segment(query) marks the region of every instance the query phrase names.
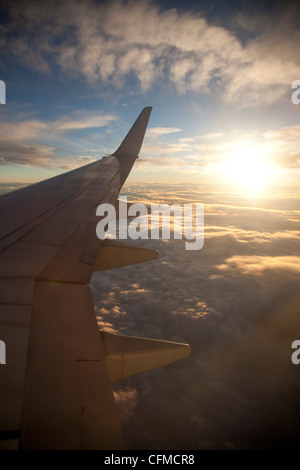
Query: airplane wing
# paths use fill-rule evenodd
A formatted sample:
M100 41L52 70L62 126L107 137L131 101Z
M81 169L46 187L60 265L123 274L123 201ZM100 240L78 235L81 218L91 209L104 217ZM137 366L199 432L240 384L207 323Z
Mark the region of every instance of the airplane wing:
M0 364L0 441L14 443L19 449L123 449L124 443L112 390L112 382L177 360L190 354L188 345L115 335L99 331L89 284L93 272L157 258L157 252L110 240L100 240L96 235L96 209L100 203L116 204L119 193L140 151L152 108L148 107L143 110L116 152L104 159L0 197L0 338L6 346L6 364Z

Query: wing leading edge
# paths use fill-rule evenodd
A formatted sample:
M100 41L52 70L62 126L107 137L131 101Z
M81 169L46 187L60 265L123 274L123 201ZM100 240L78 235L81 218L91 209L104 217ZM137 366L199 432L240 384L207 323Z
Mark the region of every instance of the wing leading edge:
M188 345L168 345L131 338L116 338L104 333L99 335L89 283L94 270L101 270L156 258L156 250L136 250L123 244L104 242L96 237L96 209L100 203L116 204L119 193L139 153L152 108L144 108L117 151L109 157L56 177L0 197L0 215L2 222L0 236L0 338L6 343L6 365L0 365L0 441L13 440L22 449L122 449L124 444L113 396L111 381L173 362L186 356L189 351Z

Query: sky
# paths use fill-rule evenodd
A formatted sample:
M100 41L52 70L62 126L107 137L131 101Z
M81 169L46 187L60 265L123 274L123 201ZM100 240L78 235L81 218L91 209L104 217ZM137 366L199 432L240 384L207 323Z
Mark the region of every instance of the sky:
M144 106L154 106L140 156L122 191L132 202L204 203L204 245L202 250L187 252L183 240L139 240L138 244L159 249L159 260L93 275L91 285L99 327L121 333L190 343L192 355L179 363L115 384L114 389L128 449L209 449L296 448L300 429L299 367L291 362L292 342L300 338L299 284L300 278L299 236L300 232L299 188L300 174L300 105L292 102L292 83L300 78L299 35L299 8L294 1L122 1L71 1L45 2L2 1L0 7L0 79L6 83L6 104L0 104L0 192L4 193L91 162L114 152Z
M260 175L264 184L297 184L299 180L299 106L292 103L292 83L300 77L300 62L297 47L299 40L299 14L296 2L206 1L193 2L185 1L69 1L59 2L1 2L0 47L0 79L6 83L6 104L0 107L1 131L1 181L4 189L50 177L113 152L144 106L154 106L141 156L131 176L132 182L212 182L243 183L249 177L244 174Z

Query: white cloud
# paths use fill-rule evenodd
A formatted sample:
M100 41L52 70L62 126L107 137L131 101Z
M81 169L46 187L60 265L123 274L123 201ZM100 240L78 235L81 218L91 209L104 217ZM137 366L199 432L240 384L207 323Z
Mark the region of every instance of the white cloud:
M191 91L198 93L210 93L212 79L219 79L216 91L225 101L250 106L254 104L271 103L286 95L291 82L300 74L300 67L297 51L299 34L289 19L285 20L274 19L275 23L264 32L244 45L231 32L223 27L211 25L199 14L178 12L174 9L164 11L149 1L136 1L124 2L119 0L103 3L66 1L62 3L56 2L54 7L34 1L20 9L17 4L8 5L13 20L7 24L2 33L6 39L5 47L30 67L45 73L51 73L51 62L58 64L64 71L72 76L82 76L91 83L99 81L117 87L123 86L129 78L135 77L142 93L148 90L155 84L166 82L180 93ZM7 34L21 29L22 34L17 37Z

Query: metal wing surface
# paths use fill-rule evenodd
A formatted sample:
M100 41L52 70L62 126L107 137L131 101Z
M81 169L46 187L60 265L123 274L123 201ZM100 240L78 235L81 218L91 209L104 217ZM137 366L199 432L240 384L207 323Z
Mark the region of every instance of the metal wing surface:
M99 263L99 255L109 260L110 267L118 266L118 256L124 260L122 265L155 258L157 255L150 250L144 255L140 251L135 262L135 251L117 242L108 244L96 237L96 209L100 203L116 204L119 193L140 151L151 111L149 107L143 110L116 152L109 157L50 179L0 197L0 336L6 346L6 365L0 365L0 440L14 444L21 449L122 449L124 444L114 400L111 382L124 377L124 358L157 356L159 347L142 344L141 339L124 342L103 333L99 334L89 283L92 275ZM152 368L133 361L134 374ZM127 359L126 377L132 375ZM177 349L184 349L186 355L186 345L178 345ZM175 361L176 352L173 359L167 358L166 363Z

